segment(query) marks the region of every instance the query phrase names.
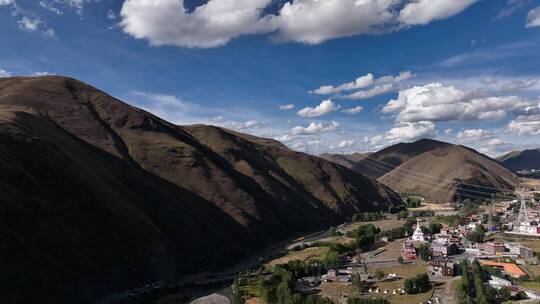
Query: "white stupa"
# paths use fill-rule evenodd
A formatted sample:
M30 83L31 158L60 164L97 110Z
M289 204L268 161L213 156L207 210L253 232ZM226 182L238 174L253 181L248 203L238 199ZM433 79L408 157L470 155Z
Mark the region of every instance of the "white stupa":
M422 231L419 219L417 219L417 225L412 237L412 240L418 242L425 242L426 240L424 235Z

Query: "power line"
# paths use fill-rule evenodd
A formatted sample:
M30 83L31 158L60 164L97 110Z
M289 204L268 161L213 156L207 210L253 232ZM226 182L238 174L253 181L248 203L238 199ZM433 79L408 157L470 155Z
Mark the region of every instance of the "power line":
M487 189L496 190L503 192L514 192L510 189L504 188L491 187L477 184L473 184L462 182L458 182L454 180L442 178L443 177L437 177L429 175L419 172L408 169L402 168L397 169L405 172L432 179L439 181L437 182L446 181L452 183L474 187ZM368 157L359 162L362 163L366 161L371 161L380 164L380 166L385 167L385 170L389 170L385 174L393 170L398 168L399 166L394 165L381 160L376 159ZM393 174L396 172L392 172Z

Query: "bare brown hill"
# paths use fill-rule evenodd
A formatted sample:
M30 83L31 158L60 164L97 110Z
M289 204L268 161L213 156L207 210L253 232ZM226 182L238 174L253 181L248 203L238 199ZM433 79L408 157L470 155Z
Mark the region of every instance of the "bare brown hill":
M258 248L299 232L320 229L339 222L357 211L385 209L399 200L396 194L384 186L342 166L289 149L277 142L210 126L178 126L122 102L94 88L73 79L58 77L0 79L0 227L3 232L0 236L0 292L4 303L87 303L114 292L161 280L172 279L186 273L222 267L252 253Z
M321 158L328 160L346 167L348 168L352 168L359 162L370 154L364 153L340 154L331 154L325 153L321 155Z
M489 197L496 193L512 190L518 181L513 173L496 161L467 147L426 139L411 143L402 143L388 147L371 155L357 163L354 169L366 175L376 179L398 192L420 194L432 200L440 202L454 201L465 198L484 198Z

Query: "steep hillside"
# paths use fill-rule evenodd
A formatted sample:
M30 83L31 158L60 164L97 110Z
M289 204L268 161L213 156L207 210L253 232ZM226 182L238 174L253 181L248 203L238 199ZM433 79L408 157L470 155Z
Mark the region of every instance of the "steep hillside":
M352 168L359 162L370 154L364 153L342 154L328 154L326 153L321 155L321 158L325 159L332 162L336 163L348 168Z
M401 143L381 150L360 161L353 169L377 179L397 192L422 194L430 199L441 202L454 201L461 198L479 198L488 197L492 194L512 190L518 181L512 172L494 160L471 149L465 147L432 140L425 139L412 143Z
M308 155L291 151L277 142L210 126L176 126L146 112L123 103L96 89L72 79L59 77L0 78L0 173L0 227L3 232L0 237L0 292L5 303L87 303L114 292L204 269L221 267L253 252L260 247L298 232L325 228L342 220L356 211L382 209L398 201L397 195L386 187L342 166Z
M399 143L385 148L377 152L371 154L367 157L359 161L353 168L355 170L371 178L376 179L391 171L396 167L404 163L410 159L427 151L441 147L447 146L450 144L428 139L423 139L413 143Z
M532 149L528 150L511 152L496 159L507 167L515 171L529 170L533 169L537 170L540 169L540 149Z

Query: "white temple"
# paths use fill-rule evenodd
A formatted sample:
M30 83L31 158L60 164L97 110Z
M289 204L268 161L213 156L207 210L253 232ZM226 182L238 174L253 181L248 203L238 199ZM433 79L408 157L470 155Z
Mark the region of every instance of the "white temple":
M412 240L418 242L426 242L426 240L423 232L422 231L419 219L417 219L417 225L412 237Z

